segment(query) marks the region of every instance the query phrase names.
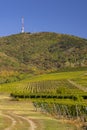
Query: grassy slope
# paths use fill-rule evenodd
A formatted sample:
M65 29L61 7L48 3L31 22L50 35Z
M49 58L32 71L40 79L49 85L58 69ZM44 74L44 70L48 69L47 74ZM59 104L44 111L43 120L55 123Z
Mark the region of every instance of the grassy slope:
M20 102L15 101L15 102L10 99L7 95L0 95L0 129L3 130L7 128L9 129L13 123L14 125L12 127L13 130L28 130L30 125L27 121L28 120L30 120L38 127L34 130L62 130L60 129L64 130L68 130L69 128L73 130L75 130L75 126L72 124L70 124L66 123L63 119L60 123L60 121L53 118L47 115L43 115L40 111L36 112L34 107L33 106L31 102L27 101L18 101ZM21 116L22 118L18 117ZM24 102L24 106L23 104Z
M59 121L60 120L56 120L52 117L50 117L46 115L41 114L38 110L38 112L35 112L34 108L29 100L21 101L13 101L7 98L5 94L5 98L2 94L0 97L0 109L3 114L10 115L12 117L14 121L16 120L15 130L20 128L20 130L24 128L26 129L28 129L29 124L27 124L26 120L23 120L23 124L21 126L20 122L22 122L22 119L18 117L19 115L25 118L32 120L37 127L37 129L36 130L40 129L43 130L43 129L48 130L54 130L52 129L59 130L66 130L70 129L75 130L76 128L72 121L70 122L67 121L63 119ZM79 71L75 72L65 72L49 74L45 74L41 76L37 76L31 77L27 79L23 80L19 82L18 81L13 83L11 83L0 85L0 91L3 92L9 93L15 90L16 85L19 89L20 91L20 86L22 90L22 85L25 85L25 87L28 82L35 82L45 80L55 80L53 79L62 80L72 79L74 80L79 78L83 79L83 78L86 73L86 71ZM1 115L1 123L0 128L2 129L11 125L11 120L7 119ZM62 100L58 101L63 104L68 103L74 103L75 105L75 101L73 102L70 101L72 100L65 100L67 101ZM81 129L79 128L78 128L79 130ZM76 104L78 103L77 101ZM5 126L4 124L5 122ZM51 100L52 102L52 99ZM54 100L53 101L54 103ZM82 102L81 103L82 105ZM26 128L25 127L26 125Z
M87 40L78 37L60 34L52 33L46 33L45 32L41 33L29 34L28 33L13 35L6 37L4 37L0 38L0 68L3 69L12 69L28 71L31 73L33 72L38 73L50 72L59 70L60 68L69 67L76 67L87 66L87 53L86 55L87 49Z
M32 120L37 126L37 130L41 128L41 130L45 129L46 130L54 130L52 129L59 130L66 130L70 129L74 130L76 129L74 125L76 124L71 124L74 122L70 122L70 125L68 121L66 124L66 120L63 119L62 121L56 120L51 117L44 115L39 112L35 112L33 107L29 101L30 100L20 101L10 101L12 100L7 101L6 99L2 101L3 97L2 95L0 102L0 106L1 112L3 109L4 113L2 114L9 114L8 111L12 114L9 115L13 114L12 117L13 118L17 121L15 127L15 129L18 128L18 129L25 128L25 125L27 130L27 128L26 121L23 121L23 123L22 127L21 126L19 121L18 123L18 119L20 122L20 120L17 116L21 115L22 116ZM35 82L45 80L65 80L70 79L77 80L78 78L83 80L85 75L86 78L86 73L87 71L76 71L74 72L67 72L55 73L47 74L36 76L31 76L31 77L21 81L16 81L18 82L11 83L0 85L0 92L3 92L10 93L16 90L14 89L17 87L19 91L25 86L26 86L27 83L31 82ZM73 104L77 103L75 104L81 103L82 105L82 101L77 102L69 100L64 101L64 99L62 100L58 100L58 102L66 104L68 103L70 104L74 103ZM10 127L9 126L11 122L8 120L9 124L8 122L9 125L7 125L7 121L5 121L5 117L4 119L2 115L1 118L1 123L0 127L1 129L5 127L3 124L3 119L6 126ZM87 81L86 79L86 83L87 85ZM79 130L81 129L79 128L78 128ZM86 103L85 101L84 103ZM24 102L24 106L23 104ZM52 99L51 100L52 102ZM53 101L54 103L54 100Z
M0 90L3 91L7 92L8 91L9 92L14 91L15 87L19 87L20 88L21 87L22 89L22 86L26 86L29 82L36 82L46 80L65 80L69 79L76 80L80 79L81 80L84 82L86 82L85 85L87 82L87 81L84 81L84 76L87 71L76 71L74 72L64 72L56 73L46 74L35 76L31 76L23 80L11 83L1 84L0 86Z

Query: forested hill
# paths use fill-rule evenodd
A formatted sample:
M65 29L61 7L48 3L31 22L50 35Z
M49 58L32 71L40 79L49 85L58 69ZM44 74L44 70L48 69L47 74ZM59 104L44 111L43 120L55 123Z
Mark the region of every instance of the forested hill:
M7 69L12 69L24 71L35 72L50 72L60 70L61 68L65 68L87 67L87 39L84 39L77 37L69 35L59 34L47 32L42 32L40 33L27 33L19 34L3 37L0 38L0 70Z

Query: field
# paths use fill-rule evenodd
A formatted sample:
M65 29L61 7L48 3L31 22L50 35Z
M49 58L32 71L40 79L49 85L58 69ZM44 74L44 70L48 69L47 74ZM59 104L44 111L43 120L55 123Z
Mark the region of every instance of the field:
M46 130L51 130L55 129L56 130L60 130L62 128L64 130L68 130L68 128L72 128L71 129L77 128L71 124L66 123L63 121L61 121L61 122L56 119L52 118L51 116L43 115L40 111L36 111L32 103L30 102L32 101L12 101L11 97L8 96L10 95L6 95L7 94L3 95L0 95L0 130L43 130L41 129ZM55 125L55 126L53 125L54 123Z
M85 129L86 128L87 114L87 71L75 71L71 72L65 72L55 73L40 75L32 76L32 75L24 79L25 80L21 79L20 81L5 83L0 84L0 129L3 130L32 130L79 130L83 130L83 125ZM56 125L51 125L54 124Z

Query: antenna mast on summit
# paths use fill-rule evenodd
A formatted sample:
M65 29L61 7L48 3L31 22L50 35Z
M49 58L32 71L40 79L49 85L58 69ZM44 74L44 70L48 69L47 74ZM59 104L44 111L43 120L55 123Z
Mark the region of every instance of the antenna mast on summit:
M24 17L22 17L22 26L21 33L24 33Z

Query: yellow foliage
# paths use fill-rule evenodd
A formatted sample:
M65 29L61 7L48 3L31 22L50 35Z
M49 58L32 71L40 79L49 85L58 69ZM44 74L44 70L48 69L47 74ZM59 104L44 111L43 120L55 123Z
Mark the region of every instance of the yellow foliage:
M3 77L7 77L14 76L18 75L18 72L17 71L9 70L11 71L4 70L2 71L0 71L0 76Z

